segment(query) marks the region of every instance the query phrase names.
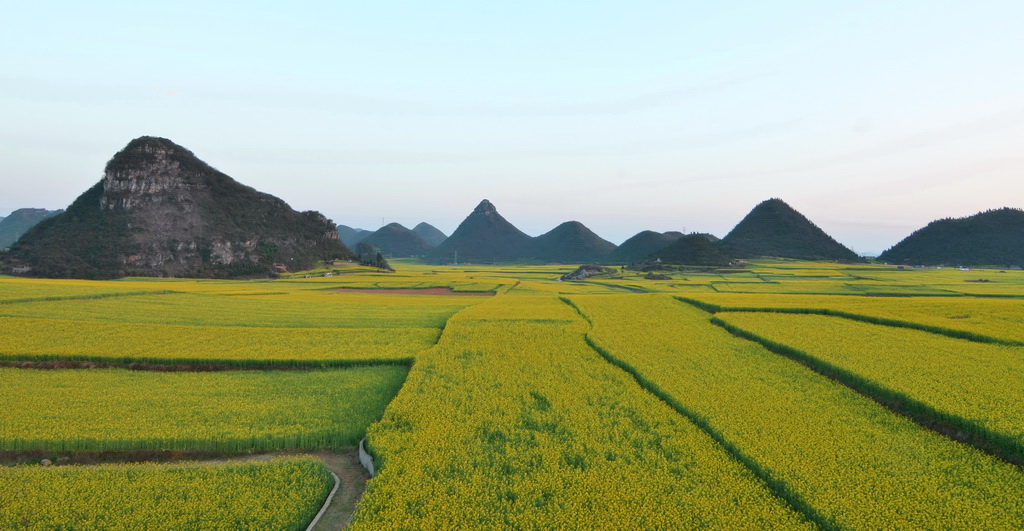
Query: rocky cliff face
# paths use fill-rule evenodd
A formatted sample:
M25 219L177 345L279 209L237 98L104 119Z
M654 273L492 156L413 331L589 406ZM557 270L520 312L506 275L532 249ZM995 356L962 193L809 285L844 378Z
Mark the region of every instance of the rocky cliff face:
M106 278L130 275L220 277L259 275L274 271L276 264L293 271L310 267L318 260L355 257L340 241L334 224L317 212L295 212L284 201L241 184L198 159L192 152L164 138L142 137L132 141L108 162L102 181L81 196L63 214L37 226L9 253L6 261L19 268L31 267L29 274L42 276Z

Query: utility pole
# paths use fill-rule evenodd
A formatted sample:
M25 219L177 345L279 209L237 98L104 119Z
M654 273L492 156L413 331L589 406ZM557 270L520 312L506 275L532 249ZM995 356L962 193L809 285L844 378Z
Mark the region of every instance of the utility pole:
M455 250L454 255L454 264L452 264L458 266L457 257L457 250Z

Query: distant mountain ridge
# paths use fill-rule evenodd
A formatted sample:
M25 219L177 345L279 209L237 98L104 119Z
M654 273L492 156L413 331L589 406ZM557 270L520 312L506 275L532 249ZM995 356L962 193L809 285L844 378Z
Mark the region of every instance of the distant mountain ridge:
M721 241L709 233L690 234L718 247L720 255L702 242L678 232L641 231L617 247L577 221L568 221L537 237L528 236L500 215L490 200L483 199L449 237L424 221L411 230L395 222L372 232L343 225L325 226L326 218L315 212L297 213L279 199L243 185L199 160L192 152L163 138L140 136L109 160L102 180L80 196L67 211L36 226L0 260L2 267L41 276L111 278L125 275L227 277L299 269L322 258L354 258L349 248L365 241L385 255L395 257L419 257L434 263L468 262L472 263L519 262L630 264L652 259L670 260L681 265L722 264L722 257L750 258L768 256L810 260L859 261L863 260L783 201L773 198L756 205ZM1003 231L996 225L1013 225L1021 210L1001 208L1004 218L976 241L955 243L964 252L942 255L909 245L931 233L925 229L943 222L985 223L961 220L938 220L885 252L884 260L929 263L1008 263L1018 258L1011 249L1022 247L1013 230ZM4 243L4 227L19 217L16 213L0 220L0 249Z
M23 208L14 211L6 217L0 218L0 250L8 247L15 243L20 237L37 224L47 218L60 214L64 210L50 210L39 208Z
M1007 207L983 212L963 218L947 218L934 221L913 233L880 255L879 259L894 263L905 263L917 265L967 265L974 266L989 265L1003 267L1017 266L1024 267L1024 210Z
M201 161L192 152L164 138L141 137L132 141L108 162L102 179L78 197L66 211L33 227L2 259L13 270L34 276L85 278L114 278L126 276L226 277L269 274L277 270L276 263L291 271L313 267L318 260L341 258L354 260L356 256L339 241L335 225L318 212L295 212L283 200L245 186Z
M441 244L448 237L444 233L435 227L425 222L420 222L411 230L428 243L435 247Z
M780 199L773 198L758 204L719 243L722 250L729 256L740 258L752 258L762 256L773 256L809 260L862 261L860 257L827 234L808 219Z
M610 263L618 263L627 264L646 259L652 253L669 245L685 235L680 232L671 231L663 233L648 230L644 230L626 240L610 253L607 259Z
M338 224L340 225L336 225L336 229L343 244L350 249L354 249L357 244L374 232L369 230L358 228L354 228Z
M436 247L425 241L417 234L398 223L391 223L379 229L363 239L360 243L366 243L376 247L385 257L411 257L422 256Z

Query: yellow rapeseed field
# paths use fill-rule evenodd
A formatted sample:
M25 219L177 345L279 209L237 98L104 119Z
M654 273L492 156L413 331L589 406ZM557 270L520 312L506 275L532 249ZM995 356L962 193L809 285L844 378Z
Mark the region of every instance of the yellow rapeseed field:
M754 343L737 338L709 323L709 314L663 295L594 296L575 296L571 300L593 323L592 337L596 345L684 410L699 418L757 467L783 484L783 488L805 502L820 518L820 524L856 529L973 527L1012 528L1024 521L1024 476L1018 468L921 428L860 395Z
M712 527L753 529L808 526L805 521L695 425L637 386L628 375L605 362L584 341L585 322L569 307L552 295L518 296L514 292L464 310L449 322L439 346L418 358L407 384L388 408L384 419L369 430L368 439L380 465L378 477L371 480L352 525L358 529L405 528L677 528Z
M330 370L298 371L146 372L117 369L68 370L0 369L0 450L94 451L131 450L200 450L230 452L249 452L259 450L340 448L356 444L369 424L380 418L382 411L401 385L407 370L405 366L378 366Z
M711 324L711 315L676 300L675 296L729 309L844 312L849 319L768 313L718 314L727 321L772 337L782 348L797 348L941 411L986 423L983 436L998 433L1021 440L1018 348L955 340L949 334L1005 343L1024 342L1024 273L897 268L883 265L761 260L735 268L671 270L669 280L646 279L646 272L620 269L608 278L569 283L556 280L577 265L437 266L396 259L397 273L386 273L346 264L272 281L149 279L98 281L0 278L0 364L72 360L120 363L212 364L259 371L175 373L98 369L0 368L0 459L9 465L27 455L150 451L240 453L288 448L349 448L365 434L378 467L352 523L357 528L815 528L1018 528L1024 520L1024 473L1012 466L895 415L877 403L815 372ZM0 527L302 528L318 507L328 486L321 465L312 460L297 467L223 472L221 464L0 467ZM440 288L494 292L495 296L446 296L388 290ZM904 326L881 326L852 322L855 318Z
M945 337L921 331L864 323L831 316L769 313L730 313L716 315L724 322L777 344L796 349L812 357L916 401L939 412L964 419L990 433L1006 438L1019 454L1024 455L1024 348L980 343Z
M30 318L0 317L0 334L5 340L0 346L0 360L47 360L62 359L95 361L185 363L220 363L240 366L340 364L381 360L411 360L419 352L435 343L441 331L434 328L285 328L164 325Z
M334 484L333 478L321 462L311 457L288 457L268 461L211 465L201 464L111 464L88 466L38 466L0 467L0 528L9 529L263 529L304 529L316 514Z
M450 316L462 308L478 302L478 297L388 295L384 290L381 294L339 293L332 289L289 293L243 294L238 295L177 293L77 300L72 303L65 301L48 301L14 304L0 304L0 316L109 322L116 323L246 327L257 328L441 328Z
M779 309L790 311L803 309L812 310L826 310L892 321L898 321L957 332L977 334L1011 342L1024 342L1024 304L1020 299L1010 298L939 297L864 297L852 296L732 294L708 294L680 295L705 303L721 307L723 311L736 310Z

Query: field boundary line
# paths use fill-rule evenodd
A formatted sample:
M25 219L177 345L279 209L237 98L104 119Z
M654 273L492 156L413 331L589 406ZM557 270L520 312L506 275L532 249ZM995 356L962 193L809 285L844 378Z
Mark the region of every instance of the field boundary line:
M993 432L974 422L956 415L938 410L903 393L895 391L853 372L827 362L805 352L768 339L726 322L718 317L712 317L710 322L736 336L758 344L771 352L800 364L828 379L846 387L878 404L893 413L907 419L921 427L956 442L968 445L981 452L1020 468L1024 468L1024 447L1012 437Z
M76 300L105 299L105 298L126 297L148 295L160 295L181 294L186 293L172 290L161 290L159 291L146 291L115 293L106 293L86 295L66 296L38 297L15 299L0 300L0 305L39 302L46 302Z
M334 486L328 495L319 511L306 528L306 531L312 531L328 509L340 485L340 479L333 471L329 471L334 480Z
M911 329L958 339L980 343L1004 345L1009 346L1024 346L1024 341L1011 340L965 331L901 320L870 316L837 310L821 308L781 308L759 307L730 307L713 304L682 296L674 295L675 299L693 306L712 314L732 312L743 313L773 313L818 315L835 317L882 326Z
M796 512L822 529L836 529L835 525L808 503L784 481L774 476L771 471L746 455L713 428L707 419L686 407L674 397L643 376L640 371L627 362L616 357L602 346L586 332L583 340L601 357L610 364L628 374L639 386L695 425L721 447L733 459L748 470L766 486L769 491ZM559 298L571 307L593 327L593 322L572 300L566 297Z
M111 357L80 355L58 355L4 354L0 353L0 367L43 369L123 369L143 371L170 372L260 371L305 370L335 369L394 365L411 367L415 359L411 358L375 359L295 360L241 360L196 358L155 358Z

